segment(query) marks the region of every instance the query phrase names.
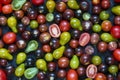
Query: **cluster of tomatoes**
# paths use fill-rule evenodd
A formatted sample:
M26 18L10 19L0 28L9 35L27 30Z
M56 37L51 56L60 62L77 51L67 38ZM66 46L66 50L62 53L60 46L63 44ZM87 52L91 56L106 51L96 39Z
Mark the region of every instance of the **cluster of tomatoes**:
M14 80L18 79L25 80L23 79L32 80L36 80L36 78L39 80L85 80L120 80L120 22L120 0L0 0L0 80Z

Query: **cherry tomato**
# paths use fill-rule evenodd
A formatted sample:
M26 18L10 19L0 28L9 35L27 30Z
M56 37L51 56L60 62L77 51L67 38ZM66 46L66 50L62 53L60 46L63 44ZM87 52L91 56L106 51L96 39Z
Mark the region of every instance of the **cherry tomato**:
M8 14L12 13L12 5L10 4L6 4L8 5L4 5L2 8L3 15L4 14Z
M44 3L44 0L32 0L32 3L37 6L38 6Z
M108 9L110 6L110 0L102 0L101 5L103 9Z
M0 14L2 10L2 4L0 4Z
M78 80L78 75L76 71L72 69L70 69L67 74L67 80Z
M111 27L112 27L112 23L110 21L106 20L102 22L101 27L102 25L102 30L105 31L110 31Z
M5 72L1 69L0 70L0 80L7 80Z
M12 0L1 0L3 5L4 4L7 5L5 4L10 4Z
M97 73L96 78L95 76L95 80L107 80L106 76L102 73Z
M117 61L120 61L120 49L116 49L113 53L114 56Z
M90 34L88 33L82 33L79 39L79 42L80 46L84 46L88 44L90 40Z
M61 31L66 31L70 30L70 25L68 21L66 20L62 20L64 21L61 21L59 26Z
M48 52L47 53L51 51L51 47L50 46L46 44L47 45L43 45L43 47L42 47L44 52Z
M50 24L49 31L51 36L57 38L60 36L61 32L57 24L52 24L51 26Z
M114 26L110 29L112 30L110 31L112 36L115 38L119 39L120 37L120 26Z
M97 67L95 65L91 64L87 67L86 72L86 74L88 78L95 78L95 77L97 73Z
M16 34L12 32L7 32L5 35L4 33L3 40L6 44L11 44L15 42L16 40Z
M118 2L119 4L120 0L114 0L117 4Z
M95 5L96 5L100 4L100 0L92 0L92 4Z

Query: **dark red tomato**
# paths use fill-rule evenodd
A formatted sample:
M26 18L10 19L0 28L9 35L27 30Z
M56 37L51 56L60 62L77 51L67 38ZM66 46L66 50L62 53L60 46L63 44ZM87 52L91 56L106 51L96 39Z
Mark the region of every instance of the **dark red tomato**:
M112 30L110 31L112 36L115 38L119 39L120 37L120 26L114 26L110 29Z
M92 0L92 4L95 5L96 5L100 4L100 0Z
M120 2L120 0L113 0L116 2Z
M3 40L6 44L11 44L15 42L16 40L16 34L12 32L7 32L5 35L4 33Z
M87 67L86 72L86 74L88 78L95 78L95 77L97 73L97 67L95 65L91 64Z
M114 56L117 61L120 61L120 49L116 49L113 53Z
M0 13L2 10L2 4L0 4Z
M108 9L110 6L110 0L102 0L101 5L103 9Z
M78 75L76 71L72 69L70 69L67 74L67 80L78 80Z
M1 69L0 70L0 80L7 80L5 72Z
M44 3L44 0L32 0L32 3L37 6L38 6Z
M70 25L68 21L66 20L62 20L59 25L61 31L69 31L70 29Z
M12 0L1 0L3 5L4 4L7 5L5 4L10 4Z
M84 46L88 44L90 40L90 34L88 33L82 33L79 39L79 42L80 46Z
M95 80L107 80L106 76L102 73L97 73L96 78L95 76Z
M59 37L61 33L60 29L57 24L52 24L51 26L50 24L49 31L51 36L57 38Z

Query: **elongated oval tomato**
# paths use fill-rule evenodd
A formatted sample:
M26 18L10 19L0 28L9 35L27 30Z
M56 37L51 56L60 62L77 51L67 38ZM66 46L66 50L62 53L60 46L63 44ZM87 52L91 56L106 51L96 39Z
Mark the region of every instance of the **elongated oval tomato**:
M67 80L78 80L78 75L76 71L72 69L70 69L67 74Z
M59 37L61 33L60 29L57 24L52 24L51 26L50 24L49 30L50 34L52 37L57 38Z
M1 69L0 70L0 80L7 80L5 72Z
M82 33L79 39L79 42L80 46L83 46L87 45L90 40L90 37L89 33Z
M86 72L87 77L91 78L95 78L95 77L97 73L97 67L95 65L91 64L87 67Z

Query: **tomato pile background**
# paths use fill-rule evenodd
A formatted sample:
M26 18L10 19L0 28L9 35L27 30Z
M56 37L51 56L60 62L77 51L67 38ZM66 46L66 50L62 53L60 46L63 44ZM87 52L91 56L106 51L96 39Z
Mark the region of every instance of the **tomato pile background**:
M112 55L112 52L111 51L107 51L103 53L100 53L97 48L97 45L92 45L93 46L95 51L94 54L95 56L96 54L99 55L102 59L102 63L105 63L105 61L104 61L106 56ZM113 18L114 20L114 16L112 12L111 13L111 8L117 3L114 3L114 0L110 0L111 6L107 11L110 13L110 18L109 19L113 24L114 22ZM17 67L16 60L16 56L18 52L19 52L21 51L17 51L16 54L13 54L14 59L11 61L8 60L9 64L13 65L14 69L15 68ZM7 26L3 26L2 28L3 32L4 35L6 33L12 30ZM12 74L8 76L10 78L7 80L18 80L18 78L13 74ZM90 6L89 11L87 12L92 13L92 4L91 0L86 0L89 2ZM34 53L30 53L26 55L28 56L26 57L33 57L36 62L36 58L34 57ZM22 33L17 33L17 39L18 41L21 37L20 38L21 34ZM45 23L49 26L49 25L54 23L54 21L49 23L49 22ZM83 80L85 77L84 75L83 77L79 77L79 80ZM26 30L31 31L30 27L26 27ZM39 43L39 47L41 47L41 44L38 38L37 40ZM35 77L31 80L37 80L37 77ZM26 80L23 75L22 80ZM6 50L8 46L6 44L5 46ZM55 0L57 2L62 0ZM57 80L63 80L61 79L54 79ZM6 15L7 17L12 15ZM90 34L92 31L89 31ZM1 37L0 37L1 40L3 38ZM81 0L77 0L78 2ZM2 14L0 13L0 15L4 15ZM116 60L115 63L116 64L117 64ZM91 46L90 42L88 45L90 44ZM55 11L54 14L56 13ZM100 34L103 32L99 33ZM24 51L23 49L22 51ZM36 66L35 64L34 66ZM46 0L45 1L46 3ZM45 3L44 4L45 6ZM35 9L35 6L34 7Z

